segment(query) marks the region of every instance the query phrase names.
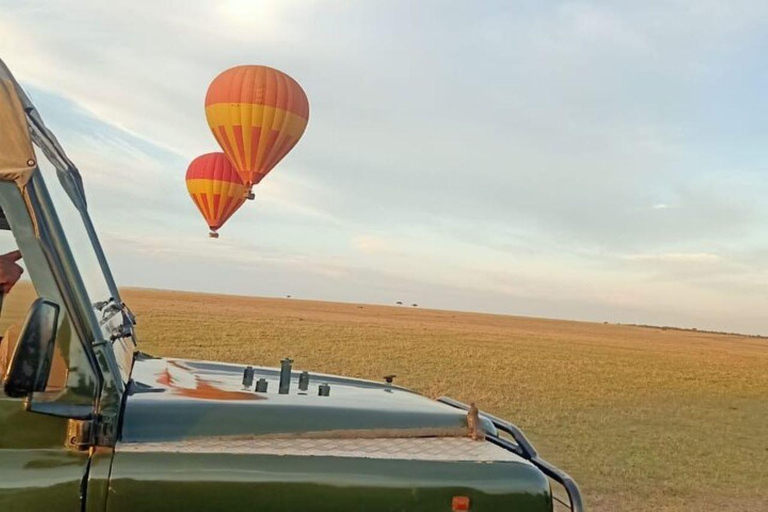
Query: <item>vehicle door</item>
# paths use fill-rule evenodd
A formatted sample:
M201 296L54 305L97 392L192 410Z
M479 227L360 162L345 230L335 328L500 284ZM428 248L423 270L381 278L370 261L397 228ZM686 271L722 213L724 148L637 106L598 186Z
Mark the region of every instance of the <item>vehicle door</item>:
M52 368L45 392L34 394L35 404L56 408L77 410L76 416L93 409L98 395L98 381L58 285L30 216L27 205L15 183L0 182L0 207L2 214L0 221L0 255L19 248L23 257L18 263L26 270L23 277L3 298L0 313L0 376L4 376L13 353L27 312L34 299L42 297L60 306L60 312ZM11 398L0 388L0 511L44 510L49 511L68 510L75 511L81 508L81 491L89 464L89 451L78 444L78 432L85 423L81 420L26 411L28 398Z

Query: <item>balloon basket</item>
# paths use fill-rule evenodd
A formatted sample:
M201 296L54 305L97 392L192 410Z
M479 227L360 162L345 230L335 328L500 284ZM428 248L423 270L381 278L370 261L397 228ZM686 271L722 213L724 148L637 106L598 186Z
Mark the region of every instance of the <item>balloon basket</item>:
M214 239L219 238L219 234L217 232L213 231L209 232L209 237Z
M249 192L246 197L246 199L250 200L254 200L255 198L255 194L253 192Z

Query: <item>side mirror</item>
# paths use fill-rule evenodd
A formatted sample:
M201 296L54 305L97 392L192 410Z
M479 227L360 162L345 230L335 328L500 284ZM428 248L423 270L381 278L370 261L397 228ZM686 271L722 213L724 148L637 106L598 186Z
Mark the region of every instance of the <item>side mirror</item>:
M11 358L3 383L5 394L10 397L19 398L28 396L35 392L45 391L52 363L58 325L59 307L56 303L39 297L32 305L20 333L18 342Z

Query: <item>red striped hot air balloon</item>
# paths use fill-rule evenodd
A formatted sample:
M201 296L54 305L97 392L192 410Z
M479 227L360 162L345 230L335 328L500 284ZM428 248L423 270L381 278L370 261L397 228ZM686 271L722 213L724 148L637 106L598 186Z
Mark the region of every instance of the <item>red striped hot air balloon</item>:
M192 199L206 221L210 229L210 236L214 238L219 237L217 231L242 205L246 201L247 189L224 153L217 152L205 154L196 158L190 163L186 175L186 185Z
M249 191L253 185L258 184L296 144L302 135L308 122L309 106L307 97L300 85L285 73L266 66L245 65L228 69L216 77L209 86L205 101L206 116L213 135L236 169Z

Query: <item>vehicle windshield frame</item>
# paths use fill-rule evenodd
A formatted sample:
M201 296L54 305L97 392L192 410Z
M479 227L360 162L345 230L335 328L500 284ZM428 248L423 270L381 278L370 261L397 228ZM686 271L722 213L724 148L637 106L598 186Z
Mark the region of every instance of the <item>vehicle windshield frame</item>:
M44 183L46 188L62 187L68 199L78 212L90 244L89 250L95 255L102 275L110 292L109 301L94 305L93 315L101 310L103 317L97 320L102 340L94 340L94 343L105 341L113 353L114 359L118 366L122 389L127 384L137 347L133 326L135 322L133 315L123 302L92 221L89 214L82 178L78 169L68 157L53 134L42 122L36 110L28 110L27 114L31 139L55 170L57 179L53 180L44 178L42 169L37 168L35 174ZM119 327L106 321L106 315L111 311L113 317L120 313ZM48 194L38 194L38 199L50 203L51 210L56 211L55 205ZM115 338L114 329L118 329L125 335ZM61 237L69 243L66 231L62 229ZM35 187L35 178L30 182Z
M88 341L105 375L105 383L112 381L112 388L121 393L126 389L137 350L133 315L123 302L90 216L81 175L76 165L71 161L53 133L45 124L36 108L4 63L0 59L0 92L7 103L2 110L5 124L0 128L2 154L0 160L4 167L0 176L5 181L14 181L20 190L34 223L37 236L47 247L47 257L51 266L57 268L59 286L78 312L80 327L88 332ZM95 303L91 302L75 251L79 253L93 291L102 288ZM62 225L57 205L70 211L60 212L69 216L66 230ZM81 242L74 247L66 233L70 233ZM77 217L83 225L69 229ZM41 165L40 152L50 165ZM85 253L81 252L85 245L91 246ZM55 200L49 193L49 187L54 192Z

